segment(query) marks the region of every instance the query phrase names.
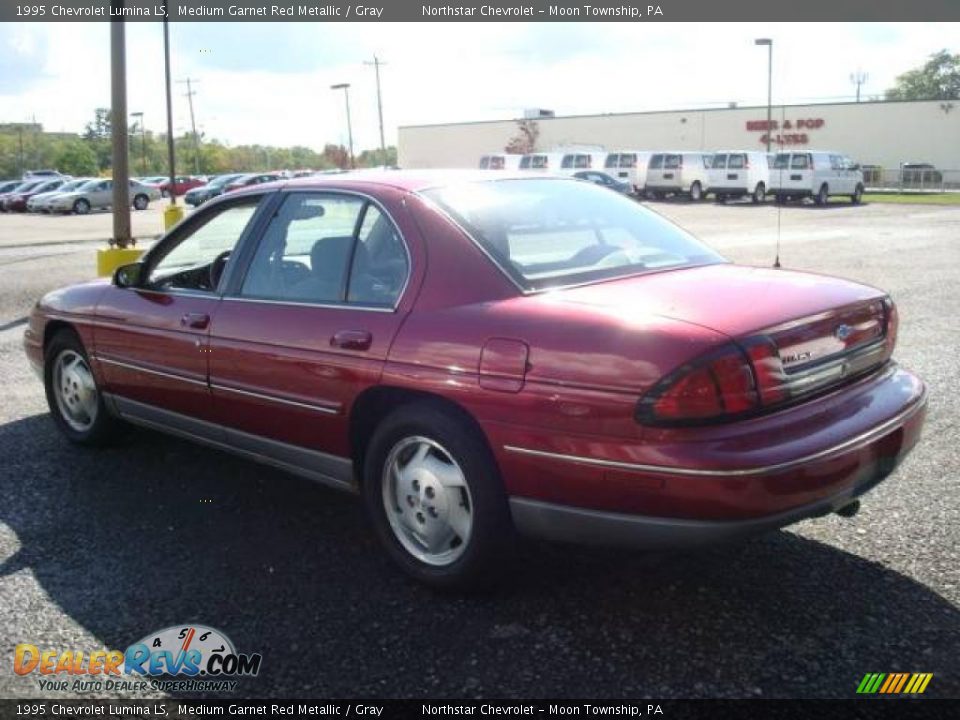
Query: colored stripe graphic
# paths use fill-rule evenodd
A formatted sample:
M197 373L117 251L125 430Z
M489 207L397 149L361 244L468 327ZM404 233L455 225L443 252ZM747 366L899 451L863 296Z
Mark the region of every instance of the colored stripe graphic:
M866 673L862 679L856 690L856 694L923 694L933 677L933 673Z

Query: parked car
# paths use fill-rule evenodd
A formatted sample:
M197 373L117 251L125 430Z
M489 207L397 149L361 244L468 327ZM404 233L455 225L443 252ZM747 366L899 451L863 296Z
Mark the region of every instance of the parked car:
M564 174L571 175L580 170L586 170L591 169L602 170L607 156L607 152L597 151L571 151L563 154L560 162L559 173Z
M522 155L519 164L519 170L527 171L546 172L558 172L563 157L563 153L550 152L552 153L531 153Z
M852 203L857 204L861 202L864 189L863 173L860 166L847 157L838 153L821 151L789 152L776 154L770 173L769 193L780 203L791 200L812 197L817 205L826 205L831 195L844 195L849 197Z
M755 151L724 151L713 153L710 166L707 172L708 184L706 192L714 195L718 202L723 202L729 198L737 198L749 196L755 204L764 202L769 184L769 172L768 156L765 152Z
M96 209L104 209L112 206L113 200L113 180L108 178L92 180L70 192L58 194L48 201L51 212L71 213L82 215ZM147 185L135 180L130 180L130 187L129 196L132 207L136 210L145 210L148 206L150 201L160 199L160 192L158 188L151 185Z
M266 183L277 181L283 179L279 172L269 172L267 173L253 173L242 175L226 185L223 192L230 192L251 186Z
M644 151L624 151L608 153L604 165L605 171L614 176L619 180L631 184L635 193L640 196L645 192L647 171L651 153Z
M686 194L691 200L698 201L702 199L709 184L708 171L710 167L711 154L702 152L670 152L653 154L648 165L645 190L648 197L660 199L668 195Z
M213 198L223 193L227 185L239 179L244 174L237 173L217 176L204 185L199 187L193 188L187 191L184 196L184 200L186 203L196 207Z
M830 513L853 514L860 496L888 476L918 441L927 401L923 383L891 360L897 334L897 309L884 291L825 275L734 265L653 211L605 189L568 178L394 172L310 178L223 195L193 212L133 264L119 268L110 284L94 281L52 291L32 309L23 340L29 361L43 379L54 423L69 440L89 446L111 441L121 420L171 432L361 494L380 542L399 567L425 583L446 587L482 582L509 560L513 530L553 539L662 549L711 544Z
M37 194L55 191L63 185L65 181L63 178L52 178L48 177L26 190L12 192L4 201L5 209L9 212L25 212L27 209L27 204L30 199Z
M497 154L490 154L481 156L479 164L479 169L490 170L515 170L519 169L521 155L517 154L501 153Z
M145 184L158 186L162 183L169 181L169 177L161 176L147 176L149 177L136 178L141 182Z
M192 176L179 175L174 178L175 181L172 186L175 194L178 196L182 196L191 189L202 186L206 183L206 179ZM162 197L168 197L171 193L171 183L169 178L164 178L157 186L161 193Z
M7 180L5 181L0 181L0 196L12 191L22 184L23 184L23 180Z
M7 203L15 196L30 191L47 180L46 178L24 181L16 185L10 190L0 195L0 211L5 212L10 212Z
M574 178L590 182L623 194L630 194L634 191L631 184L618 180L605 172L594 170L587 170L573 173Z
M23 181L68 177L54 169L38 169L36 170L29 170L23 173Z
M50 204L57 195L74 191L94 179L92 178L77 178L66 181L54 190L35 194L31 196L27 202L27 210L30 212L50 212L51 208Z
M934 165L927 163L903 163L901 166L901 181L904 186L919 187L929 187L938 188L941 186L943 178L941 171L937 170Z

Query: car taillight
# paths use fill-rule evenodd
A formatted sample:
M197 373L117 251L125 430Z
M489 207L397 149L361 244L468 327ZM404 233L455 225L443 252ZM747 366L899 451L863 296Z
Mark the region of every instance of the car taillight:
M888 358L892 355L896 344L899 320L898 312L895 303L888 297L883 300L885 317L885 346L886 354Z
M637 420L650 424L668 424L714 420L751 412L761 407L756 382L749 358L739 346L730 344L671 373L641 399L637 407Z

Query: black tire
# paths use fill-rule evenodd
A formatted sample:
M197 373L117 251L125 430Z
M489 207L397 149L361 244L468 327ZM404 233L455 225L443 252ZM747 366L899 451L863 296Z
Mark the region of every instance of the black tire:
M495 461L478 428L455 412L431 401L400 406L376 427L365 454L362 491L367 510L378 537L390 557L409 576L434 588L447 590L468 589L489 585L503 575L513 541L514 533L506 496ZM400 531L395 530L387 514L388 498L394 498L388 467L403 444L424 439L438 445L442 455L455 462L466 482L468 493L462 496L464 509L469 504L471 527L468 540L461 546L453 546L460 554L448 564L431 564L416 556L404 546ZM397 502L397 516L404 515ZM416 503L407 495L411 508ZM418 522L425 522L418 511ZM402 524L396 515L394 524Z
M829 193L827 183L823 183L820 187L816 196L815 197L815 204L819 206L824 206L828 203L829 199Z
M142 194L137 194L133 200L133 206L135 210L141 211L146 210L149 204L149 199L146 195Z
M89 201L83 198L78 198L74 203L72 208L74 213L80 215L84 215L89 213L91 208Z
M765 185L760 181L755 188L751 198L754 204L760 204L765 201L766 193Z
M861 204L864 191L864 188L862 184L857 184L855 191L853 195L851 195L851 203L855 205Z
M701 185L699 181L695 181L690 188L689 194L691 201L696 202L700 202L704 197Z
M722 193L715 194L715 199L716 203L721 204L725 204L728 198L726 194Z
M60 357L79 356L89 369L89 358L80 339L73 330L64 329L57 332L49 342L45 350L44 371L45 394L52 417L59 430L72 442L83 445L94 446L104 445L115 439L122 427L121 422L111 414L106 405L92 373L90 373L96 393L96 413L88 429L79 429L69 421L65 410L61 408L54 385L56 365Z

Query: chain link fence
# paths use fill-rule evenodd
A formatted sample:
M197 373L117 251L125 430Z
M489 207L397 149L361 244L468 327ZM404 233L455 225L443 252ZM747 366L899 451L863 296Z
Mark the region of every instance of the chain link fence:
M864 183L868 191L901 192L944 192L960 190L960 169L942 169L919 165L902 165L896 168L885 168L873 165L862 165Z

